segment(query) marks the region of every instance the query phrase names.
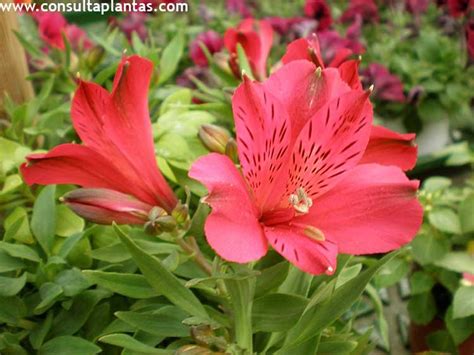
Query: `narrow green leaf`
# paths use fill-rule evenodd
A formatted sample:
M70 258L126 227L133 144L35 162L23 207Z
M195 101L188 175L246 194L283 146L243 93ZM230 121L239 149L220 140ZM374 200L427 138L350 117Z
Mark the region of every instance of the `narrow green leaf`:
M170 355L176 352L172 350L166 350L154 348L139 341L135 339L129 335L125 334L115 333L117 334L110 334L99 338L99 341L108 344L114 345L129 350L139 353L146 354L166 355Z
M67 206L63 205L59 205L57 207L56 222L57 220L56 227L56 234L60 236L67 237L71 236L82 231L84 227L85 223L83 219L70 210Z
M239 43L238 43L236 48L237 50L237 54L239 66L241 71L245 73L246 76L253 80L255 79L248 59L246 54L241 44Z
M156 290L152 288L146 280L144 276L136 274L106 272L95 270L85 270L81 272L88 278L88 280L113 292L132 298L141 299L151 298L160 295Z
M318 353L323 354L347 354L356 349L358 343L354 341L321 341L319 344Z
M31 228L37 240L47 255L50 255L51 250L53 243L56 225L55 190L55 185L45 186L35 201L31 223Z
M161 84L167 81L175 72L181 59L184 50L185 42L185 38L183 32L180 31L171 41L164 49L160 60L159 67L159 76L158 83Z
M343 314L348 308L352 306L360 296L374 275L378 272L380 268L393 258L398 252L394 252L387 255L380 259L372 266L339 288L335 290L334 294L326 301L316 306L306 310L295 326L290 330L285 343L285 346L297 345L311 338L316 334L320 333L323 329L331 324Z
M474 232L474 193L472 193L462 202L459 208L459 216L463 233L470 233Z
M73 336L60 336L52 339L42 345L38 352L39 355L66 355L64 354L73 355L92 355L101 352L101 348L94 344L82 338Z
M411 320L417 324L425 325L429 323L433 319L436 314L437 309L435 300L431 292L420 293L422 294L413 295L410 299L407 306L408 310Z
M120 319L136 328L158 336L167 337L185 337L190 335L190 331L189 327L183 324L183 320L187 318L187 314L182 311L178 308L173 306L166 306L152 313L150 312L145 313L131 312L118 312L114 314Z
M288 274L289 268L289 263L285 261L279 263L265 269L261 270L261 274L257 276L255 295L256 299L257 298L264 295L268 292L276 288L281 285L286 278Z
M270 332L286 331L291 328L298 320L309 302L305 297L293 295L276 293L272 293L254 300L252 315L253 332L261 331Z
M454 271L462 273L464 272L469 273L473 273L474 267L474 259L469 253L465 252L449 252L439 259L434 262L435 265Z
M118 226L114 226L116 231L122 242L127 248L135 262L149 283L158 293L162 294L166 297L173 303L179 307L192 315L203 317L208 317L206 312L203 306L195 295L181 283L179 279L177 278L163 266L162 262L157 258L149 254L142 249L121 230Z

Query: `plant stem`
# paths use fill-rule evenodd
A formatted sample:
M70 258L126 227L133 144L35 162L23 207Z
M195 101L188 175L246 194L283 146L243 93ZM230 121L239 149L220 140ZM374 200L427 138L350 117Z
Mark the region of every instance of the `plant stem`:
M202 253L194 237L187 237L187 241L183 238L178 238L177 243L187 254L191 256L200 268L208 275L212 275L212 266L205 257Z

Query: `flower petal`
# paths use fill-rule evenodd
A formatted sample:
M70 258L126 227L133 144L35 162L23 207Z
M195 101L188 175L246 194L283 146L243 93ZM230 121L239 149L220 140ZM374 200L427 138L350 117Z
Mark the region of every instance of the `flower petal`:
M121 172L107 159L90 148L76 144L64 144L56 147L46 154L34 154L27 157L29 163L21 165L21 172L27 184L39 184L43 185L52 184L76 184L85 187L107 188L119 191L133 195L142 200L146 195L139 187L127 180Z
M213 208L205 223L205 232L207 240L213 249L225 260L242 263L257 260L267 253L267 243L260 225L258 221L256 208L247 190L245 182L233 163L229 158L221 154L211 153L197 160L193 165L189 173L190 177L199 181L207 187L209 194L204 200Z
M381 253L395 249L411 241L421 226L423 215L423 209L416 196L419 181L410 181L400 169L394 166L389 167L376 164L364 164L354 168L331 190L316 200L309 214L295 218L298 222L312 225L321 230L327 239L337 244L340 252L352 254Z
M264 84L265 89L275 96L278 100L284 104L291 120L292 130L292 141L294 141L303 127L319 109L334 98L339 96L349 91L349 87L341 78L337 69L331 68L322 70L319 74L315 65L307 60L297 60L285 65L269 77Z
M313 35L310 39L305 38L301 38L294 41L287 45L287 49L284 55L281 60L285 65L293 61L302 59L314 62L314 64L318 67L324 68L325 66L322 58L321 53L319 42L317 36Z
M405 171L411 169L415 166L417 158L417 146L414 144L415 134L400 134L390 130L381 126L373 126L371 132L370 139L365 152L359 164L376 163L384 165L395 165Z
M177 200L169 186L159 171L155 156L151 125L148 108L148 89L153 69L152 61L137 56L131 56L123 59L117 71L114 82L110 103L107 108L107 114L110 116L106 124L106 131L120 151L141 178L141 183L154 197L158 204L169 211L176 205Z
M308 196L314 199L331 189L337 182L341 180L346 172L357 165L366 148L370 133L373 115L371 105L368 99L368 93L360 91L352 91L333 100L316 113L303 129L295 143L292 153L289 179L285 195L293 194L297 189L302 188ZM287 200L281 203L288 204Z
M233 110L237 135L238 152L244 176L253 192L256 202L262 211L279 202L279 197L284 191L286 176L279 176L283 172L287 172L288 161L290 150L291 127L289 118L285 108L273 95L267 92L261 84L252 82L244 76L244 82L236 91L232 99Z
M314 240L297 231L297 229L284 226L274 226L270 227L264 227L265 236L274 249L293 264L304 271L312 274L333 273L336 268L337 251L337 247L334 243L327 241L322 242Z

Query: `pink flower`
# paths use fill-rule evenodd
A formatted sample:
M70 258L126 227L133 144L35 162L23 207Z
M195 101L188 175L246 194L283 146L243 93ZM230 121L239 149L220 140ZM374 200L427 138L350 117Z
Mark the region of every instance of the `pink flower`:
M448 10L449 10L449 14L454 17L459 17L467 15L474 7L474 1L470 0L447 0Z
M206 47L210 54L218 53L222 48L224 44L222 37L216 32L211 30L206 32L200 33L190 45L190 52L189 54L194 63L199 66L204 67L208 66L208 62L205 54L201 47L202 44Z
M325 0L306 0L304 8L304 14L308 17L314 19L318 21L318 27L317 27L319 31L327 30L331 26L332 22L332 18L330 8L327 4Z
M90 49L93 45L84 30L75 25L68 24L66 20L60 12L32 12L31 15L38 24L39 35L42 40L50 46L62 50L66 49L64 44L63 35L66 37L74 50L85 49Z
M369 93L351 89L340 77L336 68L318 69L311 61L295 60L285 65L262 84L251 82L247 77L231 98L237 135L238 153L242 169L242 174L228 157L215 153L202 157L193 164L189 175L206 186L209 193L205 200L213 209L205 224L206 238L216 253L226 260L242 263L256 260L264 256L270 246L302 270L314 274L335 272L337 253L359 254L387 252L409 242L417 232L422 222L422 207L416 199L418 181L410 181L399 167L382 165L375 161L360 163L368 144L371 132L372 108L368 98Z
M343 14L342 13L341 20L343 22L353 22L357 15L360 15L363 21L367 23L368 22L378 22L379 20L378 10L377 6L373 0L351 0L349 6Z
M430 2L429 0L406 0L405 5L407 11L415 15L419 15L425 12L426 12Z
M361 74L366 85L375 85L375 96L380 100L398 102L404 102L406 98L403 92L403 85L400 79L395 75L391 74L387 68L378 63L371 63L366 69L361 72Z
M74 184L88 188L102 188L132 196L143 204L161 207L170 213L178 201L159 170L156 161L147 101L148 88L153 69L152 62L137 56L123 57L116 74L112 94L96 84L81 81L73 99L71 113L74 127L84 144L61 144L45 154L34 154L27 157L28 163L21 166L21 172L27 184Z
M224 39L224 44L231 55L230 64L233 69L236 76L240 78L240 71L238 70L237 55L237 44L241 45L249 61L252 71L256 78L263 79L266 77L266 66L268 57L272 46L273 36L273 31L271 25L265 20L260 21L249 18L244 20L235 28L230 28L225 32Z

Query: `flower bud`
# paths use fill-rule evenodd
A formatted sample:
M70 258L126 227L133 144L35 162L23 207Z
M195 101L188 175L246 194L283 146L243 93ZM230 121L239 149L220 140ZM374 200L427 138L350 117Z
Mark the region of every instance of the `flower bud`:
M238 149L236 141L232 138L230 138L227 143L225 149L225 155L227 155L232 161L237 162L238 160Z
M200 127L199 133L199 137L204 145L209 151L224 154L226 149L226 146L230 138L230 135L227 130L221 127L215 125L209 124L205 124Z
M100 224L111 224L114 222L118 224L135 224L139 225L144 224L148 219L148 214L152 206L138 200L131 196L113 190L101 188L79 188L68 193L60 199L77 214L87 220Z
M145 229L147 233L153 234L157 235L163 232L170 232L176 229L176 225L177 225L176 221L174 217L167 214L165 210L159 207L155 206L150 211L148 215L148 220L145 224Z
M182 224L186 222L188 219L189 215L189 211L188 206L183 204L179 201L177 205L172 212L172 215L178 224Z
M89 68L95 68L101 62L104 57L105 53L105 51L102 47L98 46L95 46L88 52L86 58L86 62Z

